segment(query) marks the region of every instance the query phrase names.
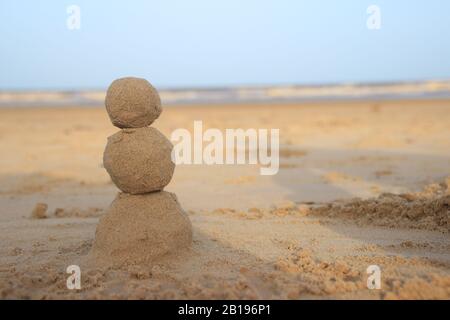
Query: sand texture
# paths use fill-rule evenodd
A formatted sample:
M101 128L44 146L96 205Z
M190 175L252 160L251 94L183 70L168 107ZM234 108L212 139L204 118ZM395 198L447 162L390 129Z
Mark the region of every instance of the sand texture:
M112 122L116 126L120 128L138 128L148 126L154 122L154 120L158 118L162 111L160 97L156 90L147 80L138 78L129 77L114 80L107 91L105 102L106 108Z
M105 168L116 186L124 192L134 194L139 194L162 190L171 181L174 171L175 165L171 159L172 143L162 134L156 128L149 127L134 129L124 129L109 137L104 153L103 162Z
M103 108L82 107L0 109L0 143L3 151L0 161L0 297L32 299L161 299L182 298L205 299L223 298L228 299L303 299L308 298L331 299L450 299L450 234L449 230L450 142L450 100L423 100L417 101L355 102L262 105L168 106L153 125L167 137L177 128L193 129L193 120L203 120L203 128L280 128L280 170L276 176L261 176L257 165L179 165L165 190L175 193L192 224L192 246L176 253L137 264L129 263L111 266L94 259L89 254L95 245L107 246L112 258L120 258L124 249L135 255L154 256L133 243L159 240L141 235L151 228L157 208L148 212L147 207L170 204L173 215L160 218L175 221L174 230L181 214L175 202L159 201L146 204L146 196L128 196L111 204L118 190L101 164L106 138L116 132ZM81 290L68 290L66 268L73 263L81 267ZM381 271L381 290L367 289L367 267L377 264ZM142 197L142 201L132 203L145 223L137 226L129 217L127 197ZM112 226L111 221L120 221L125 228L135 230L133 237L126 238ZM114 241L109 237L119 237L124 246L110 246ZM173 243L182 241L176 234ZM124 140L133 135L122 133Z
M174 194L162 191L140 195L118 194L99 222L96 231L92 254L95 265L117 266L152 263L166 255L179 252L189 247L192 241L192 228L188 217L179 204Z

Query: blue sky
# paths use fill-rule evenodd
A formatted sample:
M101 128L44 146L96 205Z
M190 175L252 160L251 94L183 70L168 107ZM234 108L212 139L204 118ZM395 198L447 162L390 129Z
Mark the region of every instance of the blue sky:
M280 84L319 84L324 83L405 81L450 78L450 0L370 0L309 0L241 0L213 1L209 0L113 1L64 1L44 0L38 1L0 0L0 89L88 89L105 88L114 78L130 75L144 77L160 88ZM73 3L81 8L81 30L69 30L66 25L67 16L66 8ZM366 10L371 3L381 8L381 30L369 30L366 25L367 15Z

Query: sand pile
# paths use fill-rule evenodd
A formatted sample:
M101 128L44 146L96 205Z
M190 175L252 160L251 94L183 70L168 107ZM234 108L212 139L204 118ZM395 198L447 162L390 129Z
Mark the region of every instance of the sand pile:
M132 264L150 260L155 257L159 257L178 250L191 242L190 223L189 219L179 204L175 195L168 192L163 191L140 195L135 195L119 193L111 205L106 215L103 216L97 228L95 245L104 260L118 260Z
M121 128L134 128L124 129L109 137L104 154L104 166L116 186L124 192L118 194L98 224L92 252L97 261L103 261L110 265L149 263L161 257L190 246L192 239L192 230L190 221L174 194L162 191L172 178L175 166L171 159L172 143L156 129L148 127L161 113L160 101L157 92L145 79L125 78L114 81L108 90L105 101L106 107L113 124Z
M422 191L400 194L384 193L374 198L364 199L356 198L345 200L339 200L324 204L299 204L289 201L283 204L278 204L268 209L260 208L250 208L246 211L229 208L220 208L213 210L211 214L231 216L249 220L256 220L268 217L299 217L312 216L348 220L361 226L372 225L393 228L418 229L450 233L450 178L443 182L427 185Z
M48 205L45 203L37 203L32 212L31 217L31 218L36 219L43 219L47 218L47 214Z
M439 184L435 183L428 186L421 192L401 194L398 195L389 193L382 194L378 197L365 200L357 199L331 203L325 206L316 207L311 210L310 214L335 218L351 219L352 221L361 225L368 224L372 224L386 227L424 229L445 232L450 232L450 178L444 182Z

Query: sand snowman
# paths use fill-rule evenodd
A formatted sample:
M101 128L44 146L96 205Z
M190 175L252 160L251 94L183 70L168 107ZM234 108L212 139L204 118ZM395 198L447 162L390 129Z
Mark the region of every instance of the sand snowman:
M105 101L106 109L113 124L122 129L108 138L103 158L104 166L116 186L121 190L98 223L92 252L96 258L108 261L115 265L147 263L190 246L192 239L192 228L188 217L181 207L175 194L162 190L169 183L173 175L175 166L171 159L172 143L156 129L149 126L158 118L162 111L160 98L154 87L146 79L132 78L123 78L114 81L108 89Z

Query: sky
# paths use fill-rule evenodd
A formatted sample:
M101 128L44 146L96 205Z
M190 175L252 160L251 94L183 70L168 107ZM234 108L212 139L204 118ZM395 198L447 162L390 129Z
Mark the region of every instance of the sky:
M209 0L109 1L0 0L0 90L55 89L98 89L107 87L113 79L125 76L144 77L160 88L211 87L250 85L312 84L412 81L450 78L450 0L339 0L239 0L213 1ZM380 29L369 29L366 22L372 16L366 12L370 4L379 7ZM73 22L73 12L67 12L67 8L75 4L80 10L79 29L68 28L67 22Z

